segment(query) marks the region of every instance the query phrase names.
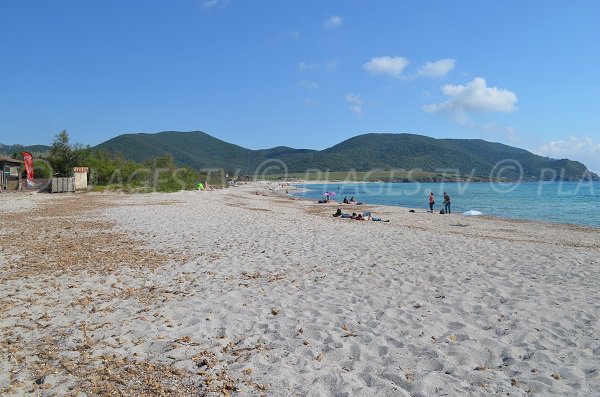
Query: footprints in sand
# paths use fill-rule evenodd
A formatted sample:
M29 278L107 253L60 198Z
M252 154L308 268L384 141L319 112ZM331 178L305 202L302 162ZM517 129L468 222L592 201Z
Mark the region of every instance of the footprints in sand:
M266 197L234 197L235 207L223 203L219 191L209 195L180 195L177 206L154 208L149 217L143 205L113 208L105 213L124 231L144 230L148 246L156 246L165 252L184 252L190 261L172 261L120 284L119 301L112 315L103 304L90 316L118 318L112 326L85 330L92 341L102 340L115 346L126 345L138 356L161 358L179 370L221 371L234 377L247 395L322 396L455 396L600 395L600 347L597 330L600 326L597 287L600 283L596 252L533 242L515 242L453 233L431 240L431 231L404 227L401 222L385 225L360 225L361 234L356 223L332 222L331 217L306 216L301 205L275 207ZM152 288L161 299L151 302L143 292ZM125 197L125 202L144 203L149 197ZM91 310L91 303L82 302L69 310ZM86 290L93 299L99 286L89 285ZM78 327L74 328L81 342L86 340ZM74 288L66 289L75 303ZM40 325L48 323L38 311ZM219 385L231 385L221 378ZM185 355L194 350L193 359Z

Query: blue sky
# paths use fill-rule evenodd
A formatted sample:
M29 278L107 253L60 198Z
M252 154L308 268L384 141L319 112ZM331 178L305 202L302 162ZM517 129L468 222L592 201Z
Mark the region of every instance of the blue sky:
M0 143L48 144L61 129L67 129L74 142L95 145L122 133L201 130L226 141L255 149L283 145L292 147L322 149L359 134L371 132L409 132L440 138L479 138L521 147L540 154L583 161L593 171L600 171L600 107L597 95L600 91L600 54L598 50L600 1L367 1L203 0L57 1L0 0Z

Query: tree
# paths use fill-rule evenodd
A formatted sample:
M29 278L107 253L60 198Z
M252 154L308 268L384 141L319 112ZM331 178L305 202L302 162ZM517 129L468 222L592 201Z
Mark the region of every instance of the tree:
M67 131L63 130L58 134L55 137L50 150L49 161L54 170L54 174L60 176L72 176L74 167L82 165L90 150L89 146L84 146L80 144L70 145Z

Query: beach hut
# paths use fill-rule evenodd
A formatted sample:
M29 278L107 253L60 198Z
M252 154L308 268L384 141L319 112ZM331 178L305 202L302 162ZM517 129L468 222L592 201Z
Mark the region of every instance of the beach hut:
M6 157L0 156L0 191L9 190L17 190L21 188L21 171L23 167L24 163L22 160Z
M88 167L74 167L73 171L74 173L74 189L77 190L83 190L87 189L88 183Z

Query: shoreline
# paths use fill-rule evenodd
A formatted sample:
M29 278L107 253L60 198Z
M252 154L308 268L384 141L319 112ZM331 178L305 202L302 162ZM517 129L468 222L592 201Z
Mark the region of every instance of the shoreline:
M484 214L476 217L479 218L502 219L509 221L522 222L530 222L545 225L545 224L556 225L579 228L587 228L591 230L600 230L600 225L593 225L577 223L555 221L521 217L510 217L504 216ZM342 182L320 181L312 181L308 182L300 182L297 184L310 185L308 184L316 185L332 183L338 185L362 183L392 183L390 182L367 182L363 181L355 182ZM401 208L407 210L414 210L417 212L422 212L431 213L426 209L415 207L408 207L400 205L386 204L374 204L366 203L367 205L382 206L396 208ZM311 201L316 199L315 198L295 196L290 192L290 196L296 197L298 199ZM309 191L309 189L296 188L301 192ZM343 206L347 206L347 204L335 202L338 204ZM433 214L435 215L439 215L439 211ZM454 214L459 216L462 212ZM444 183L455 183L453 182L441 182ZM296 187L295 182L292 186ZM535 184L539 182L531 182Z
M539 234L550 230L574 232L595 236L598 230L595 226L559 223L535 220L491 216L487 215L468 217L462 216L460 212L441 216L437 213L432 213L423 209L414 208L415 212L409 212L413 208L407 207L367 203L358 206L332 202L325 204L319 204L313 199L306 197L294 197L290 195L281 195L265 193L259 196L275 200L281 199L285 202L306 210L313 214L317 214L326 219L330 219L338 207L344 212L362 212L368 210L379 215L383 214L395 217L396 221L401 220L397 226L402 227L408 226L414 228L414 222L423 222L421 229L426 230L425 225L435 224L441 229L464 235L477 235L480 231L494 227L503 232L498 235L489 232L488 238L510 241L524 241L548 244L548 240L535 238ZM596 249L600 248L600 240L594 238L589 241L581 240L573 240L568 242L568 246ZM505 233L515 229L505 229L500 225L509 225L527 229L527 239ZM344 222L354 222L354 220L346 219L339 219ZM248 192L240 191L244 195Z

